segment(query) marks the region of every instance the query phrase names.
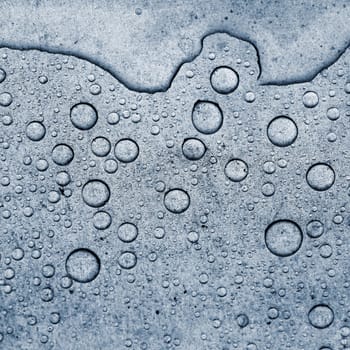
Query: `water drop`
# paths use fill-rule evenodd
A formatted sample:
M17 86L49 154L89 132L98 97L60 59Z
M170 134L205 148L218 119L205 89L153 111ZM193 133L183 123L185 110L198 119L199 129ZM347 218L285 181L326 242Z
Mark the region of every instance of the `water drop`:
M204 155L206 151L206 148L204 144L201 140L194 138L190 138L185 140L182 146L182 150L185 157L190 160L197 160L201 159Z
M248 174L248 167L246 163L242 160L238 159L232 159L226 164L224 172L228 179L229 179L234 182L239 182L245 179Z
M306 232L310 238L317 238L321 236L324 232L324 227L323 223L318 220L313 220L309 222L306 227Z
M103 167L106 172L106 173L111 174L115 173L117 171L118 167L118 163L113 159L107 159L104 163Z
M107 118L107 122L111 125L115 125L119 123L120 119L120 117L118 113L116 112L112 112L108 114Z
M62 172L58 172L56 176L56 181L59 186L66 186L70 183L71 179L69 174L65 171L60 171Z
M68 145L64 144L58 144L53 148L52 153L52 160L58 165L63 166L67 165L72 161L74 157L74 153L72 148Z
M124 222L126 223L121 224L118 229L118 236L120 240L124 242L129 243L135 240L138 234L138 228L133 224L128 222Z
M308 108L312 108L316 107L319 101L319 98L317 93L313 91L307 91L303 96L303 102L304 106Z
M220 66L222 67L217 67L212 73L210 77L210 81L213 88L216 92L223 94L228 94L233 92L237 87L239 82L239 78L238 75L232 68L224 66Z
M0 83L2 83L6 78L6 73L4 69L0 68Z
M240 328L242 328L246 327L249 323L249 319L247 315L245 314L239 314L236 319L237 323Z
M254 102L256 97L255 96L254 92L250 91L248 91L247 93L246 91L245 97L245 101L249 103L253 103Z
M188 241L191 243L195 243L199 240L199 236L198 232L194 231L190 231L187 236Z
M115 146L114 152L117 159L122 162L127 163L133 162L137 158L139 153L139 149L138 144L134 141L130 139L120 139Z
M3 92L5 93L0 94L0 105L4 107L6 107L10 105L12 103L13 99L11 94L7 92Z
M34 122L29 123L26 128L26 134L29 139L33 141L39 141L43 139L46 133L46 130L43 124L39 122L34 121Z
M277 146L282 147L290 146L296 139L298 134L298 130L296 124L291 118L283 116L279 116L281 117L277 117L270 122L267 129L267 134L269 139L273 144Z
M136 256L133 252L127 251L121 254L118 260L119 265L123 268L126 269L130 269L136 266L137 261L137 257Z
M93 224L95 228L99 230L104 230L111 226L112 220L110 214L104 211L99 211L95 213L93 219Z
M288 220L277 220L268 226L265 232L265 242L268 249L274 254L281 257L286 257L290 256L294 254L298 251L301 246L303 238L301 229L295 222Z
M75 105L71 108L70 115L71 121L73 125L77 128L81 130L88 130L92 128L96 123L98 118L96 109L91 105L86 103L80 103Z
M190 198L187 192L181 189L172 189L167 192L164 197L164 204L165 206L170 212L178 214L183 212L187 210L190 204Z
M74 280L81 283L85 283L90 282L96 278L99 273L100 269L100 260L96 254L92 251L84 248L80 248L70 253L66 260L66 270L68 275Z
M158 239L161 239L165 237L165 231L163 227L157 227L154 231L154 237Z
M192 122L195 128L200 132L204 134L212 134L218 131L221 127L223 123L223 115L219 105L213 102L207 101L197 101L193 107L192 116Z
M273 183L269 182L265 183L264 183L262 187L262 194L267 197L269 197L273 195L274 195L275 191L275 187Z
M323 329L328 327L333 323L334 317L334 313L332 309L327 305L323 304L318 304L320 305L316 305L309 311L308 316L309 321L312 326L316 328Z
M327 164L323 163L318 163L311 166L308 170L306 175L306 179L309 186L313 189L319 191L323 191L327 190L332 187L335 181L335 173L331 166Z
M93 141L91 143L91 149L94 154L99 157L102 157L107 156L110 151L111 147L111 144L109 140L104 137L100 136L93 139Z
M339 120L340 114L339 109L335 107L332 107L327 110L327 115L328 119L329 119L333 121L337 120L338 118Z
M82 191L82 195L84 202L88 205L92 207L100 207L102 206L109 200L110 196L110 190L107 184L104 182L100 180L89 180L83 187Z
M47 302L52 301L54 297L54 293L52 288L51 287L47 287L43 289L42 289L41 293L41 297L42 301Z

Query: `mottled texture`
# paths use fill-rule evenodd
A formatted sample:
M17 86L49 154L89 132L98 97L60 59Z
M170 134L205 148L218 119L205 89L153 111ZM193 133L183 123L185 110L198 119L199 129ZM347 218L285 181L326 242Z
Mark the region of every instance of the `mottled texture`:
M340 0L330 7L290 4L284 9L281 3L236 2L235 6L218 2L142 2L122 3L42 2L2 4L0 33L9 47L0 48L0 350L64 349L207 350L338 350L350 348L350 211L349 196L350 166L350 50L346 50L348 9ZM267 86L263 82L298 81L301 75L305 83ZM217 30L222 26L232 33L214 33L201 40L202 34ZM244 32L250 30L249 40L241 40ZM327 68L343 49L341 57Z

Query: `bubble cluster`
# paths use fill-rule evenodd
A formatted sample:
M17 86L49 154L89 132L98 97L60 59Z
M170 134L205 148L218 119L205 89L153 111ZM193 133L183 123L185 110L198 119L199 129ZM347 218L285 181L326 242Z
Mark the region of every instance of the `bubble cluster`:
M100 67L70 55L50 54L42 51L1 49L0 136L0 349L74 348L79 349L246 349L345 349L349 344L350 281L348 276L350 171L347 123L350 91L348 53L307 83L266 85L262 81L258 53L253 45L223 32L204 37L198 56L180 66L168 89L154 93L133 91ZM183 36L176 47L185 52L197 51L193 36ZM146 7L129 11L137 20L145 20L149 13Z

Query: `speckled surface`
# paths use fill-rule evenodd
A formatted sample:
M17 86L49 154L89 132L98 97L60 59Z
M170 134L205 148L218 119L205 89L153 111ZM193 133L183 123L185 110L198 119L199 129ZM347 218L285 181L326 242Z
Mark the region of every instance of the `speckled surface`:
M0 52L0 350L66 349L215 350L337 350L350 348L350 209L349 202L350 160L350 96L349 5L345 2L315 4L239 2L114 2L2 2Z

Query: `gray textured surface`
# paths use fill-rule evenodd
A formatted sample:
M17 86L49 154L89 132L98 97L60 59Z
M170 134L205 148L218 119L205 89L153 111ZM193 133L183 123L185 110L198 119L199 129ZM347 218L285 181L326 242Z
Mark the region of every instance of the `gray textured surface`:
M224 2L133 2L126 4L107 2L17 2L1 2L0 105L0 349L92 349L150 349L337 350L350 348L350 270L349 202L350 96L349 5L345 2L309 4L241 2L231 4Z
M201 51L201 39L211 33L224 31L255 44L259 51L262 65L261 83L290 83L310 80L325 66L335 61L350 42L349 31L350 6L348 0L326 1L243 1L180 1L164 0L152 1L114 1L104 0L98 1L80 0L72 1L64 0L32 1L14 0L1 2L1 32L0 45L15 48L35 48L47 51L71 54L87 59L108 70L131 89L152 92L167 89L181 64L186 61L190 61Z

